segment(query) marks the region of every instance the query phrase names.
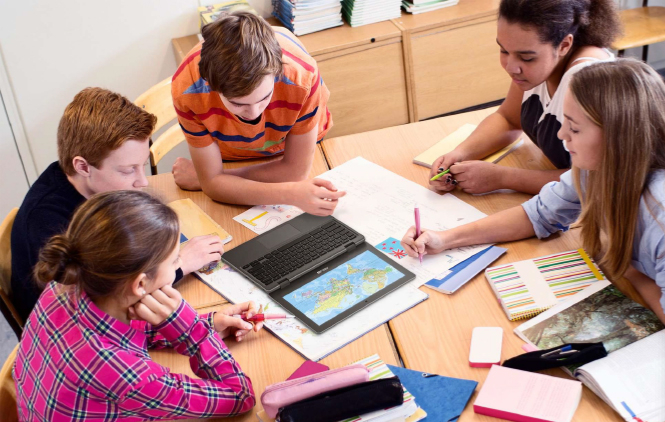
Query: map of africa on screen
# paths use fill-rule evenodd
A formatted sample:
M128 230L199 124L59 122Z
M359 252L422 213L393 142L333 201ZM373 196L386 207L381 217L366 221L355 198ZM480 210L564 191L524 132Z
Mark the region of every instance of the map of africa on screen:
M341 265L285 296L283 298L317 324L321 325L391 284L403 277L402 273L369 251L366 251Z

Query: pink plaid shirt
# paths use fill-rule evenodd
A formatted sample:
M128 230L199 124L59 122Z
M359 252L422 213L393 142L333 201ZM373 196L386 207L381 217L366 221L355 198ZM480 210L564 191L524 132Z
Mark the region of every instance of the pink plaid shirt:
M83 292L79 297L74 291L51 282L41 296L25 326L13 372L16 384L19 419L23 421L95 421L167 419L237 415L252 408L255 402L251 381L241 370L213 328L213 313L200 316L183 300L180 306L166 321L155 327L143 322L135 321L129 326L104 313ZM152 361L147 352L148 347L159 348L168 346L189 357L192 371L202 379L194 379L182 374L173 374L166 368Z

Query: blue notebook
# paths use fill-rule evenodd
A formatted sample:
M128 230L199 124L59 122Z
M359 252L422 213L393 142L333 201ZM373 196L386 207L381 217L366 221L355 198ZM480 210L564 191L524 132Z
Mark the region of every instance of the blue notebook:
M428 287L446 294L451 294L453 293L486 268L499 257L507 251L507 249L495 246L491 246L487 248L450 268L451 273L440 279L433 279L424 284Z
M424 421L449 422L457 421L472 395L478 383L476 381L446 377L433 374L429 374L404 368L387 365L390 370L398 377L405 388L416 398L416 403L428 414Z

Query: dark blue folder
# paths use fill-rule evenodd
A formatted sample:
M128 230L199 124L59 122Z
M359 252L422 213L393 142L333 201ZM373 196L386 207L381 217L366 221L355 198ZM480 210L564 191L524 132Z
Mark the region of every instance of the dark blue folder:
M456 421L466 406L478 383L476 381L446 377L398 367L387 365L390 370L399 378L403 385L415 398L417 404L428 414L424 421L448 422Z

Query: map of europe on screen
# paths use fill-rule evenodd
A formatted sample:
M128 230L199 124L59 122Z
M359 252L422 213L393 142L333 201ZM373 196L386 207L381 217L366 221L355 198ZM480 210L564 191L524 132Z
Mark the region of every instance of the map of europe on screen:
M321 325L391 284L403 277L402 273L369 251L365 251L350 260L292 292L283 298L317 324Z

